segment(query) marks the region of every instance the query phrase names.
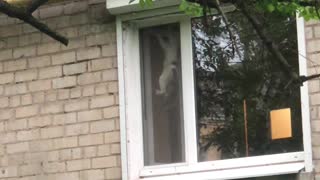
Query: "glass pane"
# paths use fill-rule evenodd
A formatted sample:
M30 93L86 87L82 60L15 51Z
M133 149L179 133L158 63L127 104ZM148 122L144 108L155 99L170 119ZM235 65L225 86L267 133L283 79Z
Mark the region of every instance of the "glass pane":
M236 45L230 40L229 34L221 17L215 16L208 18L206 28L202 19L196 18L192 20L192 36L193 40L196 83L198 142L198 151L199 161L204 161L224 159L271 154L301 151L303 147L302 140L300 90L300 85L291 81L289 77L273 55L269 51L246 18L240 12L232 12L227 15L230 22ZM279 15L263 14L263 16L257 12L256 16L264 26L268 36L278 45L280 50L295 72L298 73L298 59L296 23L294 18L286 18Z
M144 157L145 165L153 165L184 162L184 149L182 105L181 69L180 48L180 30L178 24L170 24L168 25L159 26L142 29L140 30L141 51L143 74L142 73L143 81L144 113L143 129L144 127Z

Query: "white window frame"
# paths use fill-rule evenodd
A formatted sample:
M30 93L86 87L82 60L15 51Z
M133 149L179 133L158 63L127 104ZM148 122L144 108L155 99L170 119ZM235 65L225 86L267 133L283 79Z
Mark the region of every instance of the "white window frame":
M298 152L268 155L204 162L198 162L197 157L197 146L195 106L195 99L185 97L195 97L194 86L194 76L191 33L191 24L190 17L180 13L177 13L178 7L175 6L167 8L159 9L137 13L118 16L116 21L117 27L117 41L119 84L120 113L121 149L122 171L122 178L125 180L148 179L176 179L180 178L189 179L229 179L297 173L302 170L306 172L312 172L313 168L309 107L308 90L307 81L301 88L301 102L303 138L304 151ZM142 106L140 61L139 36L138 29L140 28L170 23L179 22L181 34L182 76L184 119L186 162L182 163L144 167L143 162L143 149ZM297 16L297 25L299 57L299 65L300 75L307 75L307 69L304 24L304 20ZM124 23L131 24L124 27Z

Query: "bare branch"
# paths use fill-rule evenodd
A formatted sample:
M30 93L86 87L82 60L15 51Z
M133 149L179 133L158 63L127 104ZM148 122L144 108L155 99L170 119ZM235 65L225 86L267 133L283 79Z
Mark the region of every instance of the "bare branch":
M55 32L48 27L48 26L42 23L31 15L31 13L30 13L23 8L16 7L6 2L7 1L0 0L0 12L1 12L11 17L17 18L31 25L40 31L46 34L56 40L67 46L68 44L68 39L56 32Z

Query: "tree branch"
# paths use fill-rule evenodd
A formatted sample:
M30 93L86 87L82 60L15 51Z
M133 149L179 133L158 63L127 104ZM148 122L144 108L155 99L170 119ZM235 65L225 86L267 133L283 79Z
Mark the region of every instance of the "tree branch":
M10 4L3 0L0 0L0 12L1 12L11 17L17 18L27 23L56 40L67 46L68 44L68 39L56 32L55 32L52 30L46 25L42 23L31 15L31 13L30 13L23 8L16 7ZM42 3L45 1L46 0L42 0ZM39 7L39 4L36 6Z

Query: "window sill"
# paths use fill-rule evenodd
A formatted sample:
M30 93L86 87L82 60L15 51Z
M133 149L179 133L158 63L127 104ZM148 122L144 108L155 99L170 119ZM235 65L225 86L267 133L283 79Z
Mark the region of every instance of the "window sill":
M190 165L184 164L176 164L169 167L165 166L163 167L159 166L149 167L145 167L141 172L139 177L152 180L155 179L175 179L179 178L196 179L228 179L248 177L268 176L295 173L299 172L300 170L304 168L304 152L295 152L293 153L289 153L272 155L268 155L253 157L241 158L226 160L222 160L207 162L203 162L195 164Z

